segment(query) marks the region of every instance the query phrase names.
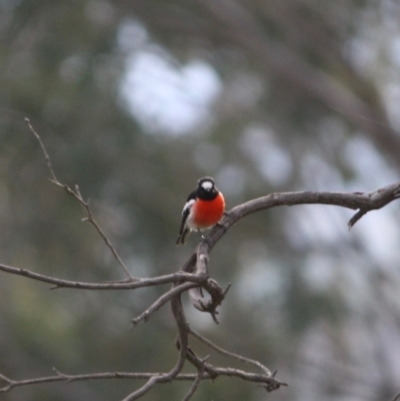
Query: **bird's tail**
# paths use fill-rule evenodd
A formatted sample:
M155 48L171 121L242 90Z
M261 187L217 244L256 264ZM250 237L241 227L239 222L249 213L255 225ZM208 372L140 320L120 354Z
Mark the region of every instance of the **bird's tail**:
M176 245L184 245L187 241L190 235L191 231L189 228L185 228L181 233L178 238L176 242Z

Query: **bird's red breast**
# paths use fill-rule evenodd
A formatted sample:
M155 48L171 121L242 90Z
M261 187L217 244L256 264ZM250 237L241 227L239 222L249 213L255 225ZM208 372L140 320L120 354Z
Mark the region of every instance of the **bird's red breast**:
M223 196L221 192L219 192L216 198L212 200L204 200L197 198L193 206L193 222L198 228L203 229L213 226L218 223L221 219L225 210L225 201Z

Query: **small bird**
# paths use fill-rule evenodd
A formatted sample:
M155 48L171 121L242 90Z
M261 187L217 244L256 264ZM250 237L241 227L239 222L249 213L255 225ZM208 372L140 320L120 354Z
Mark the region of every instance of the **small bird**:
M213 178L209 177L205 177L198 180L198 184L197 189L192 192L188 197L182 212L182 219L178 238L176 244L185 244L192 230L200 232L200 230L204 230L212 227L218 223L224 214L225 208L225 201L222 194L215 185Z

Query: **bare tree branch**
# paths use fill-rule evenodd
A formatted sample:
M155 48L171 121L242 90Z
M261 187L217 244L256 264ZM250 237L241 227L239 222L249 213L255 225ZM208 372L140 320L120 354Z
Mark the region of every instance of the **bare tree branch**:
M172 311L178 331L177 342L179 352L175 365L168 373L124 373L114 372L79 375L67 375L55 369L56 375L40 378L17 381L0 374L0 381L5 383L0 389L0 393L9 391L16 387L56 381L68 381L121 378L146 380L145 384L126 396L123 401L132 401L140 398L151 390L155 385L176 380L189 380L193 382L183 401L188 401L195 394L201 381L208 379L214 380L219 376L235 377L259 384L268 391L274 391L287 384L275 379L276 372L272 373L266 366L259 362L225 350L193 330L189 328L180 298L182 293L188 292L193 305L201 311L210 313L217 324L217 309L224 299L229 288L224 290L209 274L209 255L214 246L234 224L250 214L278 206L289 206L305 204L322 204L339 206L357 211L348 223L349 229L369 211L381 208L400 197L400 182L392 184L371 193L350 193L306 191L300 192L275 193L246 202L233 208L205 239L200 242L192 254L177 273L151 278L134 278L124 264L112 244L93 218L89 203L84 200L77 185L73 191L68 185L60 183L57 179L49 156L40 137L33 128L28 119L25 120L39 142L45 157L53 182L75 198L84 208L87 220L93 225L128 276L128 280L102 283L92 283L64 280L43 275L28 270L0 264L0 271L51 284L56 288L64 287L77 289L110 290L133 289L158 285L173 284L172 288L162 294L144 311L132 321L134 325L146 320L166 303L170 303ZM189 346L189 333L210 348L222 354L258 368L262 373L255 373L233 368L215 366L205 361L209 358L199 358ZM187 360L197 368L197 374L180 374ZM399 399L397 394L393 401Z
M279 193L273 193L266 196L254 199L235 207L227 213L223 220L213 229L206 239L210 251L213 247L231 227L244 217L253 213L279 206L289 206L311 204L320 204L338 206L358 211L350 220L348 223L349 228L353 227L356 222L363 216L370 211L379 209L385 206L391 202L400 198L400 181L386 186L370 193L356 192L351 193L331 192L306 191Z
M201 275L208 275L209 254L214 246L225 234L229 229L241 219L253 213L279 206L289 206L307 204L323 204L343 207L359 211L348 221L348 227L352 228L358 220L370 211L379 209L400 197L400 181L384 187L370 193L355 192L350 193L306 191L297 192L275 193L249 201L235 207L230 211L226 213L224 218L198 246L196 250L182 268L186 271L194 272ZM218 323L216 308L221 304L229 287L224 291L214 280L207 280L202 286L193 288L189 292L192 303L196 309L205 312L209 312L216 323ZM209 293L210 299L205 297L203 289Z
M201 360L202 364L200 368L198 368L198 372L195 380L194 380L192 385L189 391L183 399L182 401L189 401L193 395L194 395L198 388L203 378L204 371L205 367L205 363L208 358L208 356L207 356Z
M351 219L347 225L351 228L363 216L370 211L381 208L400 197L400 183L394 183L370 193L357 192L353 193L323 192L310 191L298 192L276 193L252 200L237 206L227 213L222 222L213 229L208 237L199 244L196 250L184 264L179 273L152 278L136 279L136 281L128 281L105 283L88 283L64 280L43 275L23 269L0 264L0 271L22 276L52 284L57 287L64 287L95 290L114 289L133 289L142 287L176 282L180 280L185 281L198 282L209 294L212 299L206 299L201 288L191 288L190 295L193 304L197 309L210 313L216 322L216 308L220 305L226 294L226 290L222 289L214 280L207 279L208 271L209 252L228 230L241 219L250 214L278 206L289 206L305 204L319 204L334 205L359 211Z
M73 375L62 373L55 369L53 369L57 374L52 376L16 381L18 380L12 380L0 373L0 380L7 384L0 388L0 393L8 392L14 388L38 384L57 382L71 382L78 381L97 380L118 379L145 380L155 376L160 376L159 383L169 383L170 379L161 377L165 374L158 372L145 372L141 373L125 372L111 372L87 374ZM196 380L198 374L180 374L175 376L174 380L183 381L191 381ZM201 379L210 379L210 376L204 375Z
M181 271L174 273L153 278L141 278L134 281L128 280L99 283L93 282L84 282L65 280L33 272L29 270L10 266L4 264L0 264L0 271L11 274L26 277L38 281L55 285L51 289L60 288L85 289L90 290L133 290L133 289L166 284L171 284L178 281L182 282L187 281L201 284L207 278Z
M0 375L0 380L6 384L0 388L0 393L8 392L15 388L32 385L56 382L68 382L94 380L113 380L111 379L147 380L154 376L158 376L157 383L170 383L171 379L161 372L142 372L138 373L130 372L108 372L87 374L75 375L66 374L55 370L56 375L31 379L19 380L13 380L1 374ZM214 368L212 375L206 372L203 373L202 380L214 380L219 376L235 377L240 378L246 381L254 381L259 383L263 383L268 379L263 375L248 374L240 370L228 368ZM173 381L195 381L199 374L193 374L179 374L174 377ZM281 385L285 385L283 382Z
M230 287L230 283L225 290L213 279L209 279L203 283L202 287L196 287L190 290L189 291L189 296L194 307L200 311L210 313L215 323L219 323L217 316L218 313L216 309L221 304L227 293ZM198 245L196 252L196 261L195 270L196 274L200 274L202 276L208 276L209 249L207 239ZM209 297L206 299L203 289L207 291Z
M33 127L29 119L30 118L25 118L25 121L28 126L30 130L38 141L44 154L47 165L49 170L52 177L51 181L57 186L64 189L67 193L75 198L82 206L86 214L86 218L81 221L87 221L92 224L114 256L118 263L123 269L130 280L135 280L135 279L128 269L113 245L106 235L97 222L94 218L90 207L89 202L84 200L80 192L78 185L75 186L75 190L71 189L67 184L64 184L59 181L56 176L48 153L40 136L37 132Z
M154 376L147 381L145 385L140 388L126 397L121 401L132 401L139 398L146 393L159 382L166 379L171 381L182 371L188 351L188 338L189 330L180 299L180 295L175 295L170 302L173 315L178 328L178 337L177 341L179 345L179 357L174 367L166 374L158 376Z
M186 282L177 286L175 286L170 290L161 296L147 309L141 314L137 317L132 320L132 324L135 326L142 321L147 321L152 313L153 313L168 302L174 297L181 294L186 291L198 285L197 283Z
M272 376L272 374L267 367L262 364L258 361L248 358L242 356L232 352L226 350L220 347L199 333L194 330L190 327L189 329L191 334L200 341L205 344L212 349L223 355L230 357L244 363L252 365L258 368L268 376Z

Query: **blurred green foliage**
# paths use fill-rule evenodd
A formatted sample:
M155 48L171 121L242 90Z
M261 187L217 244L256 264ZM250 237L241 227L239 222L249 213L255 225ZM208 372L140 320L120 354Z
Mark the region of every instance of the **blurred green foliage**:
M396 1L248 1L220 0L160 1L0 1L0 262L61 278L83 281L119 280L125 276L93 228L82 222L83 212L77 202L52 184L40 146L23 122L28 116L44 141L60 181L79 186L84 197L89 199L96 217L134 275L145 277L177 271L197 242L195 234L185 249L174 246L183 202L201 175L214 176L230 207L270 192L308 189L342 191L371 191L398 179L399 122L398 118L400 7ZM347 234L348 211L316 206L272 210L248 217L227 234L212 253L210 271L222 285L232 282L232 289L220 310L222 323L218 326L184 302L191 324L202 333L232 351L259 359L291 385L269 396L276 400L389 400L398 389L396 352L400 351L400 306L397 296L399 283L399 205L394 205L365 217ZM51 291L42 283L0 274L0 372L14 380L51 375L53 367L68 374L114 371L167 371L178 357L174 347L175 327L167 306L145 323L130 331L130 320L148 306L165 288L153 288L134 291L95 292L61 289ZM127 380L51 384L19 388L0 396L1 400L120 400L140 384ZM225 378L202 384L194 400L264 400L264 390L236 380ZM182 400L190 385L180 382L156 387L144 400ZM211 361L234 365L232 361L213 355ZM211 352L193 341L203 355Z

